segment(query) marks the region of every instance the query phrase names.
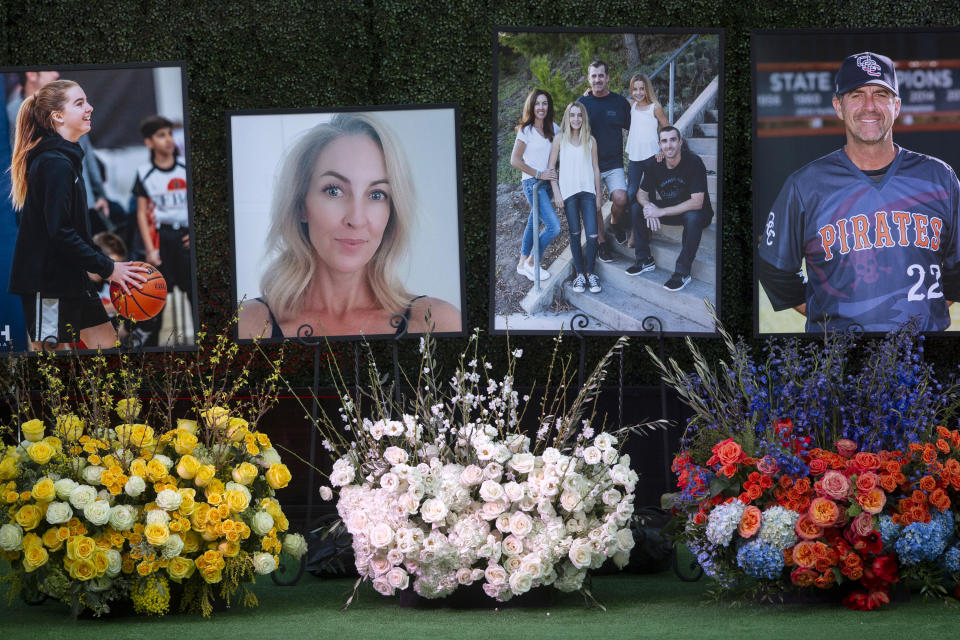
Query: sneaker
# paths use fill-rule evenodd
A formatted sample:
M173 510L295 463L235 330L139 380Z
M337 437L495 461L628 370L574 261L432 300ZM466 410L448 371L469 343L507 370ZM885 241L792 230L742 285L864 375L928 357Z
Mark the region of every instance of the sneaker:
M634 276L651 271L655 270L656 266L654 259L651 257L642 261L638 260L632 265L625 270L625 273L630 276Z
M592 293L599 293L602 291L602 287L600 285L598 276L595 274L591 274L587 277L589 284L589 291Z
M675 292L682 289L692 280L692 276L674 273L670 278L663 286L664 289Z
M629 236L626 230L618 227L611 226L616 242L622 246L626 246Z
M578 274L572 283L572 288L574 292L580 293L584 292L586 284L586 280L582 274Z
M608 263L613 261L613 257L610 250L607 245L607 243L599 243L598 251L597 255L597 259L602 262Z
M531 281L535 281L533 266L525 261L522 262L517 265L517 273L524 276ZM549 279L550 275L549 271L541 267L540 270L540 280L543 281Z

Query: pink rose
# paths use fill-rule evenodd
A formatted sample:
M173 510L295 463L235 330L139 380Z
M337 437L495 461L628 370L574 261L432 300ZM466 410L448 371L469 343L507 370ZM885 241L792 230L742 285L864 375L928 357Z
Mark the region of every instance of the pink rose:
M849 495L851 487L849 479L841 472L834 470L828 470L819 482L820 489L826 496L835 500L843 500Z
M849 526L849 530L860 537L865 537L873 531L873 515L866 512L862 512L852 520Z
M767 475L775 475L779 469L779 465L776 459L768 455L760 459L757 463L757 468L760 473Z
M841 439L835 442L835 447L840 455L846 458L850 458L857 451L857 445L854 441L847 439Z

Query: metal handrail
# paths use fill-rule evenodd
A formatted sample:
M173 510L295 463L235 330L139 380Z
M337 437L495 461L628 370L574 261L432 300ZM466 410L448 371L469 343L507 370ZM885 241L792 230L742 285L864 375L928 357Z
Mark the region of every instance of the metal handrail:
M534 276L534 289L538 294L541 290L540 275L540 266L539 211L538 196L540 188L544 181L537 179L534 184L532 200L532 217L533 239L533 254L534 262L533 266Z
M667 117L670 124L674 124L674 113L675 61L678 55L684 51L687 47L699 37L699 33L691 37L654 71L648 76L651 80L665 67L669 66L668 95L668 108Z
M690 44L698 38L700 34L696 34L691 37L654 71L648 76L652 79L666 66L674 61L678 55L684 51Z

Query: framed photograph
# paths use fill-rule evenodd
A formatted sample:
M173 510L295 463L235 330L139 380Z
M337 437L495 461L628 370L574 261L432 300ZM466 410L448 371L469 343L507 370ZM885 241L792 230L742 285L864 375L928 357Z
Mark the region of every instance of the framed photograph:
M0 68L5 109L0 116L0 222L0 283L0 348L18 352L40 349L108 349L119 343L126 348L157 350L194 348L198 315L186 87L185 64L178 61L137 64ZM111 295L111 283L130 285L128 265L132 261L146 263L148 283L126 296Z
M429 329L436 336L462 335L465 327L458 111L455 105L411 105L338 109L229 112L227 118L230 166L235 296L239 308L238 340L275 340L322 335L334 339L381 338L421 334Z
M847 329L883 334L912 319L923 332L954 332L960 329L960 293L960 191L955 171L960 161L960 31L899 29L867 31L758 31L751 34L753 90L753 196L755 255L755 326L757 334L795 334Z
M641 30L496 28L494 33L493 166L491 178L492 221L490 327L494 334L554 334L565 328L595 334L716 335L708 304L719 307L722 142L723 34L718 30Z

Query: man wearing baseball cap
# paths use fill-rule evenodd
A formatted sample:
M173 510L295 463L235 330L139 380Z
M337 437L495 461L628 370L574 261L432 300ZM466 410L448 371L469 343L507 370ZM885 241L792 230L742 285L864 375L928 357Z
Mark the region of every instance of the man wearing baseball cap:
M788 178L770 211L758 243L758 276L776 312L792 308L807 316L806 330L846 329L852 326L871 332L887 332L916 317L920 331L942 331L950 327L949 304L960 296L960 239L958 235L960 185L952 168L936 158L907 150L893 143L892 129L902 107L894 63L887 57L870 51L847 56L836 73L833 106L845 129L845 146L804 166Z

